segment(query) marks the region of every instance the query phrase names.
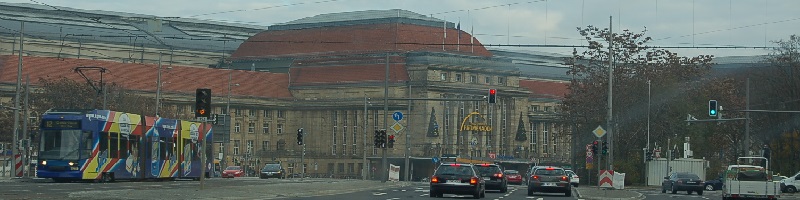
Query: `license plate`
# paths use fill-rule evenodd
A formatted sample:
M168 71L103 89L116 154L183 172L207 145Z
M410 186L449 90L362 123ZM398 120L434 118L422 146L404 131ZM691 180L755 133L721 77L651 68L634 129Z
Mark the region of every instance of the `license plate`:
M698 182L694 182L691 181L687 182L687 184L695 184Z
M490 180L492 178L487 177L482 178L485 180Z
M461 181L459 180L447 180L447 183L461 183Z
M556 184L554 183L543 183L543 186L556 186Z

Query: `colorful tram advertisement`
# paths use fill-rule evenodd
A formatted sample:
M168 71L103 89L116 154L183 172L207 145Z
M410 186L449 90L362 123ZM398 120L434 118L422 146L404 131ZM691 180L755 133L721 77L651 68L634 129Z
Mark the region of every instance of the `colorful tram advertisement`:
M108 182L120 179L134 180L153 179L199 179L203 166L210 167L213 160L210 153L206 153L206 164L202 164L200 150L206 141L206 152L210 152L212 134L211 125L198 122L143 116L136 114L104 110L70 110L54 111L50 110L43 115L41 121L41 137L36 176L40 178L50 178L58 182L88 180ZM206 178L211 170L206 168Z

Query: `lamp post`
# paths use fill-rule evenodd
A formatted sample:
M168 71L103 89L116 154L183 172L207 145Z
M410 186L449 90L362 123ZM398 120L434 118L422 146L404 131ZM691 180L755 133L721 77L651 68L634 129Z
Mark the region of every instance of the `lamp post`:
M160 96L162 84L163 84L161 80L162 74L162 64L161 66L162 60L162 55L160 52L159 54L158 68L157 79L157 88L156 101L155 116L160 116L159 113L160 108L161 104L160 99L161 98ZM167 69L172 69L172 67L167 67Z

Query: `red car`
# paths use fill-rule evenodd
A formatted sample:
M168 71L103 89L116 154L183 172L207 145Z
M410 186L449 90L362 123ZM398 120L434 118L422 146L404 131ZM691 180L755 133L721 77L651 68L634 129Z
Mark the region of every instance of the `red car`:
M222 177L225 178L229 178L240 177L244 175L244 171L243 171L242 167L238 166L228 166L222 173Z
M508 183L511 184L523 185L522 184L522 177L517 170L505 170L504 173L506 175Z

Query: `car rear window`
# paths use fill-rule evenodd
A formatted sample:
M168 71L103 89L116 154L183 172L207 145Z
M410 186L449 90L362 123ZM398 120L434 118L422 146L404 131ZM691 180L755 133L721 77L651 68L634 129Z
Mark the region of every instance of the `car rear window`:
M476 166L476 168L479 174L480 174L483 176L490 174L492 174L499 173L500 171L499 167L495 166Z
M677 177L680 178L696 179L700 179L698 178L700 177L694 174L678 174Z
M539 175L545 175L552 176L565 175L565 171L561 169L549 169L551 170L545 169L537 169L534 173L534 174Z
M505 171L504 174L509 175L518 175L519 173L518 171L508 170L510 171Z
M263 169L264 170L269 170L276 171L280 169L280 165L276 164L268 164L270 165L266 165Z
M459 166L443 165L437 169L435 174L438 175L473 175L472 167L463 165Z
M242 168L238 166L230 166L225 169L227 170L239 170Z

